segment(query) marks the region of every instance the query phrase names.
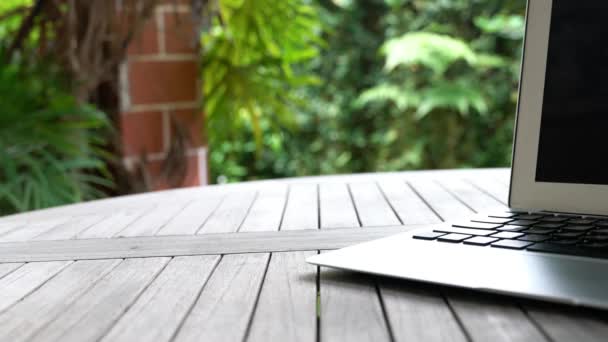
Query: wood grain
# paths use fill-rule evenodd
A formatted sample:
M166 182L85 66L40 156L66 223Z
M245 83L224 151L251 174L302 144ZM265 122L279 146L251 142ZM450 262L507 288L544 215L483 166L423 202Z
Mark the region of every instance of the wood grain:
M89 228L95 224L103 220L105 216L99 215L89 215L91 216L77 217L65 223L60 224L54 228L39 235L33 238L32 240L65 240L74 238L81 232Z
M305 259L309 256L315 255L317 252L292 252L288 253L273 253L267 272L252 323L247 341L255 342L276 341L311 342L316 340L316 313L317 291L316 287L317 267L305 263Z
M29 222L27 224L9 232L1 236L0 237L0 242L28 241L56 227L61 224L69 222L73 217L62 217L60 218L52 219L40 221L33 222Z
M5 276L0 279L0 312L5 310L37 289L71 263L67 261L55 262L30 263Z
M275 185L259 189L257 197L239 230L241 232L275 231L279 229L283 215L287 198L287 185Z
M320 223L321 229L356 227L360 226L356 211L346 184L338 183L323 183L319 185Z
M92 287L52 321L41 329L32 337L30 341L94 341L99 339L112 325L163 268L169 260L168 258L145 258L125 260Z
M405 227L380 227L373 229L343 229L242 233L213 234L192 236L177 236L139 237L115 239L90 239L55 241L38 241L7 243L0 244L0 263L95 259L203 255L252 253L261 253L277 251L302 251L319 249L335 249L404 232L421 226L411 226Z
M378 183L393 208L398 215L401 221L405 225L410 225L436 223L440 223L441 221L421 198L409 187L402 178L389 178L379 180Z
M369 276L321 268L320 277L320 341L390 341L391 338L381 305L373 280Z
M145 209L135 210L120 211L111 214L104 219L78 234L76 238L79 239L108 238L112 237L124 230L127 226L135 221L148 212L151 208L143 208Z
M200 341L202 336L207 341L242 341L245 336L247 327L254 309L269 258L269 254L252 254L250 255L234 255L224 256L204 288L199 298L175 339L176 342L191 341Z
M198 234L225 233L238 231L246 216L256 196L256 192L250 191L242 191L244 192L233 193L228 195L203 226L197 233Z
M391 226L400 225L401 223L397 217L375 182L358 182L349 184L357 212L363 227Z
M196 200L187 205L184 209L172 218L169 221L156 235L191 235L196 234L206 221L217 208L223 199L219 196L215 196Z
M281 228L281 230L294 230L317 229L319 228L318 188L317 184L291 184L289 188L289 194Z
M79 261L72 264L37 290L0 315L0 327L2 327L2 334L0 334L0 342L11 342L28 341L33 334L63 312L98 280L103 277L115 267L121 261L117 260L98 260L94 261Z
M198 256L196 257L176 257L171 261L160 275L126 313L120 319L108 334L104 337L102 341L123 341L127 342L134 341L169 341L187 314L205 283L219 260L219 256Z
M176 215L186 207L187 203L177 202L178 203L165 204L152 211L136 220L115 236L122 237L147 236L157 235L155 234Z

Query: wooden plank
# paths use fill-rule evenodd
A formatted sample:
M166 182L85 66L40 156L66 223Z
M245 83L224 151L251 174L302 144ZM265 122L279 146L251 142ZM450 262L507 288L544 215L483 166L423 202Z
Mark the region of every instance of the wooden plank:
M453 178L451 179L444 179L439 182L446 190L461 200L475 211L481 213L493 212L507 209L505 205L497 200L493 197L481 191L469 183L459 179Z
M99 281L56 318L37 332L30 341L96 341L105 333L156 276L168 262L170 258L145 258L125 260L107 275Z
M203 225L213 212L220 204L223 199L219 196L197 199L191 203L167 223L156 235L194 235Z
M258 341L262 342L269 341L288 341L311 342L316 340L316 313L317 291L316 284L317 270L315 266L306 264L305 259L309 256L315 255L317 252L292 252L290 253L273 253L266 275L263 286L253 318L247 341L253 342Z
M5 276L0 279L0 312L5 310L38 288L51 278L57 274L72 262L66 261L57 261L55 262L30 263Z
M144 208L146 209L121 211L109 215L108 217L82 232L78 234L77 239L109 238L117 234L150 210L150 208Z
M0 325L2 329L0 336L0 342L11 342L28 341L33 334L50 321L62 313L79 297L97 281L113 269L121 261L117 260L98 260L94 261L79 261L72 264L54 278L47 282L40 288L0 315Z
M372 182L367 182L363 183L353 183L349 184L357 212L363 227L391 226L400 225L401 223L388 203L376 183Z
M61 224L52 229L41 234L33 238L32 240L64 240L71 239L75 237L81 232L101 221L105 217L101 215L90 215L86 216L77 217L63 224Z
M175 342L192 341L200 341L203 336L206 341L242 341L246 334L246 330L251 318L262 282L269 258L269 254L253 254L249 255L232 255L224 256L204 288L198 300L175 338Z
M467 181L494 198L505 205L507 205L508 201L509 188L508 184L501 183L492 178L480 176L481 177L467 177Z
M455 220L464 218L471 216L472 210L456 199L453 195L446 191L437 183L430 179L418 179L410 181L412 187L424 200L442 220Z
M48 231L61 224L63 224L71 220L71 217L62 217L57 219L51 219L35 222L31 222L0 237L0 243L4 242L27 241Z
M321 267L320 278L320 328L320 341L390 341L391 337L384 317L383 310L373 280L369 276L322 268Z
M380 293L383 300L395 341L413 341L462 342L467 341L467 337L461 328L444 299L436 287L425 284L389 279L377 279Z
M24 263L7 263L3 264L0 264L0 279L4 278L4 277L13 272L24 265Z
M360 226L359 220L347 186L346 184L338 183L321 183L319 187L320 217L320 223L321 229L356 227Z
M7 221L0 223L0 236L8 234L13 231L17 229L18 229L26 224L26 222L18 220L14 221Z
M283 215L287 198L287 185L276 185L274 184L263 188L258 191L258 195L242 225L239 230L242 232L269 231L275 231L279 229Z
M356 229L316 230L272 232L211 234L202 236L182 236L140 237L116 239L89 239L58 241L36 241L0 244L0 263L15 262L26 262L60 260L74 260L116 258L201 255L232 254L314 250L315 248L326 249L340 248L354 244L404 232L410 229L420 228L420 226L410 226L406 228L400 227L379 227L375 229L363 230Z
M379 185L404 225L410 225L436 223L440 223L441 221L421 198L401 179L396 179L384 178L379 181Z
M608 326L606 313L582 308L565 307L557 305L536 303L532 304L526 302L525 306L529 315L543 330L553 341L560 342L567 342L571 341L584 342L596 342L605 341L608 334Z
M289 188L289 194L281 228L281 230L294 230L315 229L319 229L318 188L317 184L291 184Z
M160 205L153 210L139 218L115 236L122 237L147 236L152 236L154 235L177 214L184 209L187 203L180 202L174 203Z
M198 256L196 257L176 257L169 263L165 269L128 311L124 314L108 334L101 341L169 341L185 317L220 258L219 256Z
M449 297L449 302L457 315L469 333L473 341L548 341L539 329L531 322L518 306L514 305L512 300L485 294L460 291L455 291Z
M221 233L236 232L239 228L247 215L250 208L256 196L256 193L252 191L233 193L228 195L203 226L196 234Z

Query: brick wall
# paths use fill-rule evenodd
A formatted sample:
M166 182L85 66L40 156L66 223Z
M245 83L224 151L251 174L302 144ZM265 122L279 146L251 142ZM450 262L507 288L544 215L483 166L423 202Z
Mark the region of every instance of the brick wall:
M154 14L146 23L141 32L130 45L127 58L120 70L120 96L121 104L120 129L123 148L123 161L128 169L134 173L144 171L140 177L146 179L147 186L155 190L183 186L193 186L207 184L206 144L202 124L203 120L200 108L198 40L196 36L190 7L186 1L164 0L155 8ZM180 150L175 142L178 136L185 136L185 147ZM171 156L171 162L167 161L168 153L172 148L178 152ZM185 166L176 172L174 164Z

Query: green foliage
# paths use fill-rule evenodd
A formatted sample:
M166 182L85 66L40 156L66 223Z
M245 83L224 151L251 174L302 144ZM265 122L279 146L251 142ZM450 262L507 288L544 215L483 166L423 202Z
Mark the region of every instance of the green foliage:
M106 170L104 160L107 156L102 147L106 140L109 124L105 115L89 105L81 105L61 87L61 83L53 70L45 66L15 62L0 68L0 169L0 214L4 214L41 208L97 198L104 195L100 188L112 187L112 183Z
M260 111L258 128L249 120L233 121L236 111L226 107L213 113L216 121L223 120L230 129L209 125L208 132L219 139L209 139L212 148L211 169L214 177L225 176L230 180L238 180L315 174L384 171L431 168L506 166L510 162L512 127L515 110L525 0L377 0L357 1L317 0L313 5L318 15L308 22L310 32L318 32L325 42L316 58L296 62L294 68L302 75L319 78L320 82L312 84L293 83L282 88L291 121L290 125L278 125L272 106L260 106L270 110ZM224 100L238 103L240 94L232 91ZM216 87L232 88L235 84L221 81ZM285 20L279 31L284 32L291 22ZM227 132L233 134L232 138L218 138ZM301 40L305 46L310 46L311 40ZM217 48L208 45L208 55ZM284 46L280 40L275 40L277 46Z
M285 130L294 127L294 108L301 104L302 99L291 89L315 83L318 79L312 75L300 73L296 68L302 63L316 56L318 52L316 45L320 43L317 33L319 29L314 7L301 0L287 0L283 1L265 0L252 1L238 0L219 0L218 12L211 30L203 34L202 39L204 48L203 67L205 106L211 151L212 169L216 174L228 167L237 178L247 176L239 165L232 165L229 156L234 149L248 153L256 153L259 158L263 152L264 138L263 133ZM254 138L254 144L238 142L251 133Z

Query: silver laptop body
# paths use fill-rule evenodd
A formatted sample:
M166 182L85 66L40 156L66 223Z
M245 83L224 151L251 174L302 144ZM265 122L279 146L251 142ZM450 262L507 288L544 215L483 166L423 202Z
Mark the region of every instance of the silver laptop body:
M608 144L608 49L603 41L608 33L608 3L600 0L529 0L526 21L526 29L514 147L508 211L489 214L488 218L462 224L446 223L314 256L306 260L315 265L538 299L608 310L608 165L604 151Z

